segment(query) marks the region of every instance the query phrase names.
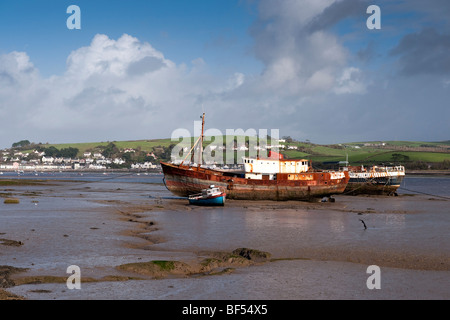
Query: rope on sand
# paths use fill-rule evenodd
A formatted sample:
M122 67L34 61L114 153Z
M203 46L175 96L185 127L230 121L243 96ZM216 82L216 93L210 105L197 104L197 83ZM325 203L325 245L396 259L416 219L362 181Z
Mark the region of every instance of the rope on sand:
M415 190L408 189L403 187L400 187L398 188L403 190L417 193L431 196L441 198L448 200L450 200L450 197L443 196L427 193Z

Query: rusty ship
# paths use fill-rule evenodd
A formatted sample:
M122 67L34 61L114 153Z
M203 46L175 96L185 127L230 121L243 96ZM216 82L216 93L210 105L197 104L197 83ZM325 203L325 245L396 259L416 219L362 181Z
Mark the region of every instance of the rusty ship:
M397 195L397 190L400 186L405 176L405 170L404 166L373 166L369 167L359 166L347 166L342 169L348 171L350 179L345 190L345 194L351 194L355 195L362 194L385 195Z
M164 162L160 162L164 176L164 182L168 190L177 196L186 197L214 185L227 194L227 199L244 200L272 200L277 201L292 200L309 201L320 198L328 197L337 194L343 193L349 180L349 171L339 171L313 170L308 160L302 159L297 160L285 159L279 153L271 152L267 158L256 158L242 157L244 170L237 172L202 167L201 152L197 165L184 164L184 161L179 164ZM204 115L203 113L202 133L196 143L200 142L200 151L202 147L203 137ZM195 143L191 150L195 149Z

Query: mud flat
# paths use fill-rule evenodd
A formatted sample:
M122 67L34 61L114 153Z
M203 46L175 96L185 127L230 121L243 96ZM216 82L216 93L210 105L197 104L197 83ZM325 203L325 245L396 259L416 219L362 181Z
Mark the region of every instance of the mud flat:
M314 202L228 201L224 208L209 208L190 206L185 199L174 198L161 184L111 182L41 182L34 184L0 186L0 197L19 198L19 204L0 203L0 299L249 299L449 299L450 247L448 201L442 198L425 195L402 194L398 197L378 196L336 196L336 202ZM66 284L67 266L78 265L81 271L81 290L69 290ZM381 289L371 291L367 286L367 267L375 264L381 269Z

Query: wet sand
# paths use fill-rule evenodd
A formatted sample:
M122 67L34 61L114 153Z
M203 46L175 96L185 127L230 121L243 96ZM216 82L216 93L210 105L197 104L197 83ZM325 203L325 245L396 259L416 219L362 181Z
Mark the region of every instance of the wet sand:
M402 194L398 197L378 196L336 196L336 202L311 202L228 201L225 207L208 208L191 206L183 199L176 199L160 184L101 182L52 182L38 184L0 186L0 299L274 299L278 300L307 299L450 299L450 246L448 200L427 195ZM81 268L81 290L69 290L65 282L69 275L66 271L71 264ZM366 283L369 275L366 268L375 264L381 269L381 289L368 290ZM17 198L20 203L4 203L3 199ZM240 248L249 248L255 251L236 250Z

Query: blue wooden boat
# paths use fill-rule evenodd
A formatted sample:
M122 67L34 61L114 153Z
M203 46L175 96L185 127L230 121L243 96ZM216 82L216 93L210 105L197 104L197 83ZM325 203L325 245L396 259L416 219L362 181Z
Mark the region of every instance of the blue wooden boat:
M189 203L193 205L216 206L224 206L226 197L226 193L222 192L218 187L211 185L208 189L203 189L201 193L191 195L188 197Z

